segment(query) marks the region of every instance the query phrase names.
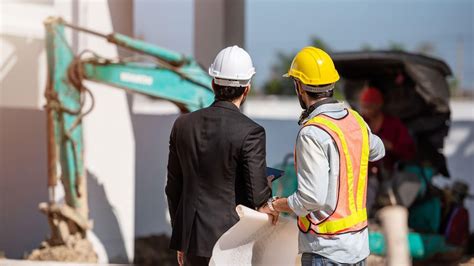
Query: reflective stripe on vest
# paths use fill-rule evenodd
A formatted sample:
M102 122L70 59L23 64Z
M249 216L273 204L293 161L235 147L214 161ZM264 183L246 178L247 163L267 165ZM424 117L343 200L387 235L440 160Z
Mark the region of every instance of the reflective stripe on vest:
M328 217L322 221L318 221L311 212L305 217L298 217L298 228L304 233L326 234L330 235L361 230L367 226L367 212L365 206L365 200L367 185L367 178L369 149L368 130L364 121L357 112L350 110L348 115L341 119L335 119L322 115L318 115L307 122L304 126L318 126L329 134L336 143L339 153L340 164L339 175L339 182L345 182L345 184L339 185L338 198L338 202L333 213ZM357 128L356 135L346 137L347 134L354 134L354 132L348 132L349 128L353 129ZM357 186L356 186L354 178L357 177ZM295 167L297 158L295 154ZM353 193L356 188L356 194Z

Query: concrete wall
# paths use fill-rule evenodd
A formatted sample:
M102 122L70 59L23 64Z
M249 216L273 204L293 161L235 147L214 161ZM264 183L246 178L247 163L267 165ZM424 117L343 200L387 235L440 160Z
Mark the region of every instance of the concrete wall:
M457 180L461 180L467 183L470 188L470 194L474 195L474 180L473 176L474 170L474 101L451 101L452 118L453 122L448 136L445 142L445 147L444 152L447 158L448 164L448 168L452 177L452 180L442 180L442 183L448 183ZM466 200L466 207L468 208L470 216L470 228L471 232L474 232L474 200Z
M166 178L166 170L168 150L167 145L171 126L177 116L172 114L160 115L163 110L152 103L147 104L142 102L140 107L134 106L134 114L132 115L134 123L137 159L136 182L136 234L141 235L170 233L170 227L167 217L167 208L163 188ZM248 99L245 105L245 113L263 126L266 130L267 146L267 165L273 166L282 162L285 155L293 152L296 135L299 129L297 122L301 109L296 98L277 99L269 97L263 100L259 99ZM463 180L469 183L471 187L471 194L474 190L474 183L470 173L474 172L473 166L474 156L474 112L474 102L461 103L453 101L453 123L451 132L446 141L446 153L448 161L448 165L454 180ZM474 221L474 202L468 200L467 205L471 212L471 221ZM471 223L471 230L474 230L474 223Z
M132 126L126 93L113 87L87 82L85 84L93 92L95 100L95 107L92 113L84 119L85 165L87 166L89 187L90 216L94 221L95 227L93 231L101 241L104 246L111 261L118 262L124 262L133 259L134 247L134 212L135 182L134 178L135 160L134 154L135 146ZM79 9L79 24L97 31L107 33L114 31L132 35L133 9L129 1L97 1L80 2ZM113 58L118 56L116 46L105 43L103 39L96 38L84 35L79 35L78 50L90 49L104 57Z
M0 58L0 238L0 250L4 250L8 257L19 258L44 240L49 231L45 217L39 213L37 206L39 202L47 201L46 178L46 151L45 116L42 110L46 71L43 30L42 21L49 15L59 15L73 23L106 33L114 30L127 34L132 34L133 24L133 2L125 0L113 1L102 0L86 1L61 0L55 1L33 1L2 1L1 5ZM85 153L88 176L89 203L91 207L90 216L95 225L93 233L104 247L108 257L114 262L127 262L133 259L134 242L135 152L133 133L126 94L122 91L89 82L85 84L93 91L96 101L96 107L93 113L84 119ZM75 50L90 48L103 56L117 57L117 48L95 37L67 33L67 37Z
M49 231L46 218L38 210L38 203L47 200L46 180L46 139L45 116L40 109L43 102L42 96L44 90L46 75L46 66L45 61L43 19L50 15L60 14L67 19L71 19L71 2L67 3L70 7L64 8L66 4L56 5L52 2L38 4L33 1L24 1L20 3L13 1L2 1L0 11L1 22L0 35L0 250L4 250L7 256L19 258L25 253L38 245L45 237Z
M38 204L47 200L46 151L46 137L45 116L43 112L37 110L14 108L1 108L0 109L0 250L4 251L9 258L21 258L24 253L37 247L42 240L44 240L49 231L46 217L38 211Z
M200 63L207 68L212 62L219 51L227 46L236 45L244 48L245 40L245 0L239 0L228 1L224 0L195 0L194 25L194 54L198 61Z

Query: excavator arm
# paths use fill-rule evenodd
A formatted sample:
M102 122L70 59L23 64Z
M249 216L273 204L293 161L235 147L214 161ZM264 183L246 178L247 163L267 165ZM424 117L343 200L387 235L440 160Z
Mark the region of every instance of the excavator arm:
M64 244L70 234L80 233L85 237L85 231L93 226L88 217L88 212L82 124L82 119L93 109L93 93L83 85L83 80L89 80L114 86L132 92L170 101L177 105L183 113L193 111L210 105L214 99L211 83L211 79L193 58L116 33L106 35L87 29L72 25L57 17L50 17L45 22L48 71L48 80L45 94L46 100L48 147L48 173L49 203L40 203L40 209L48 216L52 234L49 242L56 244ZM146 62L128 58L105 59L91 51L84 51L78 55L74 54L65 37L65 27L100 37L110 42L146 57ZM56 203L54 192L59 178L63 184L65 193L65 204ZM86 97L90 97L92 103L90 107L85 107Z

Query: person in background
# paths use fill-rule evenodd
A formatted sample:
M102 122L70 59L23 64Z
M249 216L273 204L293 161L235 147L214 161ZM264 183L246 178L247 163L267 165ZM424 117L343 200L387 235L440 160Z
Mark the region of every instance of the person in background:
M386 151L386 155L380 162L388 173L393 172L396 165L395 163L412 160L415 156L416 150L414 142L406 126L397 118L389 115L383 112L383 107L384 101L381 93L376 87L367 87L362 90L359 99L360 112L362 116L368 124L373 133L380 137L384 144Z
M359 99L359 105L361 114L374 134L378 135L383 141L386 151L386 156L381 160L369 163L369 173L367 193L367 209L371 217L375 214L378 209L386 205L388 200L393 203L393 198L387 197L387 195L393 195L387 189L394 191L398 191L399 187L393 185L394 179L401 180L405 177L396 174L400 172L398 168L399 163L409 161L415 157L415 145L413 140L410 135L408 130L398 118L388 115L382 111L384 102L381 92L376 87L366 87L361 92Z
M240 108L250 91L250 81L255 72L249 53L237 46L231 46L220 51L208 72L213 78L212 84L215 94L215 102L209 107L178 117L173 126L170 138L167 184L165 189L167 197L172 227L172 234L170 242L170 249L177 250L178 264L183 265L208 265L212 254L212 250L219 237L239 220L235 207L240 204L272 215L276 221L278 215L269 209L267 202L271 195L271 190L267 183L266 168L266 144L264 128L241 113Z

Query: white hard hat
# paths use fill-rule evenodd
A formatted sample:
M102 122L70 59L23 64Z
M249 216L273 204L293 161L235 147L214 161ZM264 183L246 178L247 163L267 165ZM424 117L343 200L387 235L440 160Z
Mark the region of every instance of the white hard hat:
M255 73L255 69L250 56L245 50L235 45L234 46L228 47L220 51L217 55L214 61L209 68L209 75L213 77L215 83L222 86L243 87L247 86L249 84L252 77Z

